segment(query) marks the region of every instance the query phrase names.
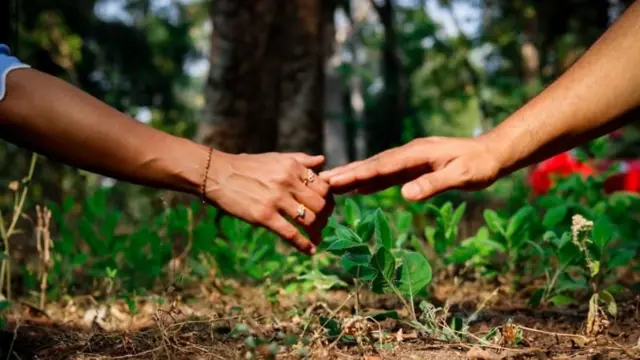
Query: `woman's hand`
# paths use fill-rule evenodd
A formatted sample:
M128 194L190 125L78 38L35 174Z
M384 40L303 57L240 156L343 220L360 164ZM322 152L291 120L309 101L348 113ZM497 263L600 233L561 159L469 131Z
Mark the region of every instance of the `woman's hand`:
M397 184L405 184L402 189L403 196L408 200L414 201L423 200L450 189L477 190L492 184L496 179L501 168L500 162L492 148L491 144L483 139L475 138L454 138L430 137L415 140L405 145L383 152L368 159L356 162L321 173L320 178L329 182L334 191L341 193L353 190L363 193L372 193Z
M311 156L300 153L269 153L252 155L248 154L235 155L214 151L211 157L211 165L208 174L206 193L209 200L226 211L253 224L263 226L273 231L291 243L299 250L308 254L314 254L316 245L321 241L320 232L326 224L333 209L333 199L329 191L329 185L310 171L324 162L324 156ZM295 220L303 225L311 240L303 236L295 226L285 219L285 216ZM304 216L297 216L301 204L305 207Z

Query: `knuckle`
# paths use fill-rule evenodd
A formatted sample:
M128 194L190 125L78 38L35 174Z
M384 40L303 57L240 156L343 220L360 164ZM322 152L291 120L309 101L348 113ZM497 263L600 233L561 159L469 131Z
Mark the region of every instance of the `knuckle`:
M299 233L298 230L292 227L290 227L285 230L283 230L282 234L281 234L285 240L291 241L296 239Z
M280 172L274 175L274 180L276 184L283 185L290 185L291 181L291 177L289 173L290 172Z
M254 217L257 221L261 223L265 223L271 220L275 213L274 207L266 205L262 205L264 206L257 206L254 211Z
M318 182L317 190L317 194L324 198L325 197L328 195L330 189L330 185L323 181L322 182Z
M290 173L294 173L297 169L299 165L299 163L294 159L290 157L285 157L283 160L283 165L286 170Z
M273 209L275 210L282 201L284 199L284 195L283 193L278 191L273 191L267 199L265 199L265 204L268 208Z
M303 220L304 225L309 226L315 222L316 218L315 214L311 212L307 212Z
M317 211L321 211L327 208L328 203L327 202L325 198L320 198L318 201L318 205L317 203L319 210Z
M470 182L472 181L474 177L474 173L472 167L465 163L459 163L457 167L457 170L458 176L461 182L465 184Z

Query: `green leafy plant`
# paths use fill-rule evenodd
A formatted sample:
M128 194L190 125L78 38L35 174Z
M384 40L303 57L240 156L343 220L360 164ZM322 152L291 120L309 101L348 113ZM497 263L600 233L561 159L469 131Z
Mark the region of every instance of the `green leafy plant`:
M495 248L506 256L506 261L509 273L514 273L519 262L524 253L524 248L529 245L538 246L532 242L528 231L531 225L535 220L535 211L533 207L526 205L507 218L500 215L495 211L490 209L486 209L483 214L489 231L489 235L496 245Z
M380 208L369 214L362 215L356 204L352 202L347 205L350 209L346 212L353 215L346 217L349 226L333 224L333 235L325 239L325 247L327 251L340 257L340 262L345 272L352 276L356 284L356 297L362 286L367 286L376 293L394 293L408 310L413 320L417 320L414 305L414 297L418 294L430 283L432 276L431 268L426 258L421 253L395 248L396 242L394 238L386 216Z
M428 243L435 252L438 259L442 259L457 243L458 237L458 228L466 209L466 203L462 203L455 209L452 202L448 201L440 207L430 204L426 205L427 212L435 217L435 224L426 227L424 233ZM414 238L414 246L421 247L417 238Z

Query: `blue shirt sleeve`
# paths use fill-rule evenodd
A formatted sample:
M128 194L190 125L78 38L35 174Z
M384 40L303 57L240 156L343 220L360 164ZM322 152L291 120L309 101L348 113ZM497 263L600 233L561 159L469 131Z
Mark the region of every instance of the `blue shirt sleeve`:
M4 44L0 44L0 100L1 102L4 98L6 90L6 78L9 72L16 69L23 68L29 68L29 66L23 63L18 59L11 55L9 47Z

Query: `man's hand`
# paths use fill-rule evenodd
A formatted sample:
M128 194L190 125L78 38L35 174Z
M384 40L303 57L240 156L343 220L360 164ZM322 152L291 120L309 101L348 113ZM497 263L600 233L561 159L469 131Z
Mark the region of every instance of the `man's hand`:
M490 185L497 179L500 169L500 162L489 143L479 138L454 138L430 137L415 140L403 146L386 151L365 160L356 162L321 173L320 177L329 183L335 192L340 193L355 190L361 193L372 193L397 184L403 184L402 193L407 200L414 201L427 199L444 191L453 189L478 190Z

